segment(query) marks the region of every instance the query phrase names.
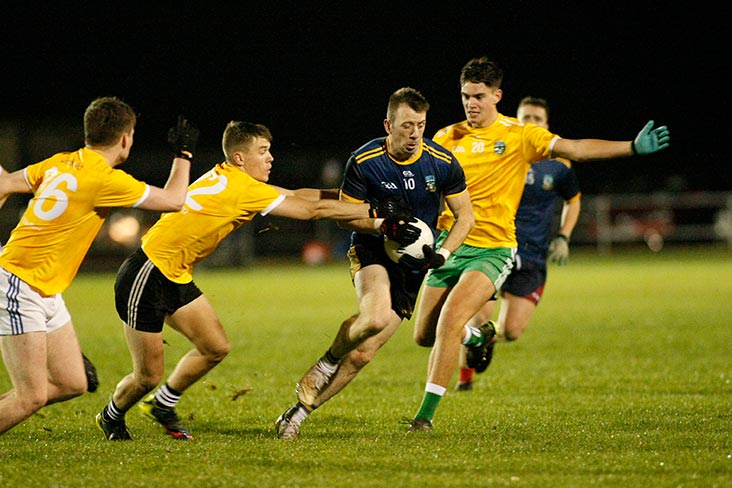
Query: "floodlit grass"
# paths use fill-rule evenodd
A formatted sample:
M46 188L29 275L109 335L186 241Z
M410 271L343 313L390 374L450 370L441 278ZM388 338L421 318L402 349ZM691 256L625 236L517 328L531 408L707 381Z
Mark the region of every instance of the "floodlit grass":
M477 377L473 392L448 392L436 413L434 432L407 435L401 420L415 415L422 396L428 351L412 344L410 323L406 323L347 390L310 416L296 441L275 440L273 422L295 400L294 383L328 346L341 320L357 309L345 263L317 267L267 264L233 271L199 270L196 280L219 312L233 346L229 358L185 394L177 409L197 438L189 443L173 441L134 410L127 415L134 442L107 442L94 423L94 416L105 405L117 381L132 368L113 302L113 274L80 275L65 295L85 352L98 365L101 382L99 392L46 408L0 437L0 480L3 486L231 486L340 487L383 486L694 487L732 486L732 250L699 248L597 255L590 251L575 252L568 268L550 268L546 295L525 335L517 343L497 345L492 367ZM166 331L168 372L188 347L186 341ZM5 370L0 371L0 392L11 388Z

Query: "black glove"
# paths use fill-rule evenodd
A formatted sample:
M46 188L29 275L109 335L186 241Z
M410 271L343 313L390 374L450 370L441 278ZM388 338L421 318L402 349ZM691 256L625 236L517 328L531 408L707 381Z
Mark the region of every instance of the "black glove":
M418 270L424 272L432 268L438 268L445 264L445 258L442 254L435 252L431 246L424 244L423 249L424 257L421 259L405 254L400 259L399 263L404 265L411 269Z
M168 142L173 152L175 157L192 160L193 156L199 136L199 130L180 114L177 122L177 126L169 129L168 134Z
M380 227L380 232L388 238L396 242L402 247L408 246L416 241L420 236L421 232L419 228L408 223L416 221L413 217L406 218L392 217L386 217Z
M408 219L413 216L413 208L400 198L394 197L388 197L384 199L371 204L369 214L372 218L376 217L381 218L394 217L404 219Z

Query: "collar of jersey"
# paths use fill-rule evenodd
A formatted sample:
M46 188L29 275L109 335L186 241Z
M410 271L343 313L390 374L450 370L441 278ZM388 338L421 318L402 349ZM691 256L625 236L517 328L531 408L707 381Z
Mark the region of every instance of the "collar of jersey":
M385 138L386 152L390 159L397 164L402 165L406 165L411 164L418 160L421 156L424 149L425 144L423 139L421 142L419 148L415 155L407 160L403 161L399 161L394 158L389 150L389 138Z

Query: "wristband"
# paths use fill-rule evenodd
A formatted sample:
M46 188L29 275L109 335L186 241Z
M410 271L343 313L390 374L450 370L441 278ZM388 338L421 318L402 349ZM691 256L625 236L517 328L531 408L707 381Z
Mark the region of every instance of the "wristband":
M441 254L444 258L446 262L447 260L451 254L451 253L452 252L445 248L440 248L437 252L437 254Z
M631 150L633 155L637 155L638 153L636 149L634 140L632 141L631 142Z
M191 162L193 158L193 154L189 151L185 150L181 150L175 157L185 159Z
M566 242L569 243L569 236L566 235L558 232L557 237L562 239Z

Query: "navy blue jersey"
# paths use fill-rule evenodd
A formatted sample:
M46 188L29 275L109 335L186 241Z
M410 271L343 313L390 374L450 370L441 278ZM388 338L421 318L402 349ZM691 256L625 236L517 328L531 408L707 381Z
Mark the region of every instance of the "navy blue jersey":
M552 236L551 228L553 223L557 197L567 201L577 196L580 192L578 181L575 173L567 163L554 159L541 161L532 165L527 174L523 193L515 219L518 245L518 253L521 260L528 260L545 265L550 240Z
M441 200L443 196L456 195L467 190L465 176L461 166L452 153L436 143L425 138L418 153L408 161L398 162L388 155L386 137L372 140L352 153L346 165L341 188L341 197L350 201L375 203L387 198L399 198L412 208L415 216L424 221L434 229L441 209Z

